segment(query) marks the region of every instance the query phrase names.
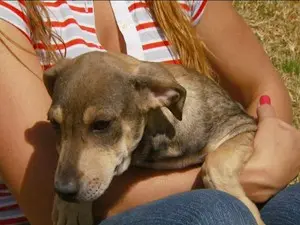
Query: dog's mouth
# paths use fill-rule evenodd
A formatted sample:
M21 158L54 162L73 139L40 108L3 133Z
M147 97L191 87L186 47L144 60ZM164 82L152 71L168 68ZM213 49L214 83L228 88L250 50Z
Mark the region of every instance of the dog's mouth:
M58 196L63 200L67 202L75 203L79 203L80 202L77 198L76 196L69 194L65 194L57 193Z
M112 172L111 176L107 175L105 179L106 180L102 180L98 177L83 181L82 179L80 186L80 190L77 194L76 196L68 196L66 195L60 196L63 200L76 203L77 202L86 202L93 201L99 198L106 190L109 186L114 176L120 175L121 174L128 169L128 168L130 164L131 158L132 157L128 156L122 158L119 163Z
M107 177L107 180L103 181L102 182L99 178L95 178L84 184L82 186L81 190L78 194L76 200L78 202L89 202L93 201L97 199L103 194L110 184L113 177Z

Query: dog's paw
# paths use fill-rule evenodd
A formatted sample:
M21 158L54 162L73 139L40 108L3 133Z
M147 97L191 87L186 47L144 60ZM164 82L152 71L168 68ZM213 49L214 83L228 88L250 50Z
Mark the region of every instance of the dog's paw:
M72 203L61 200L58 196L55 196L55 198L52 213L52 217L53 225L93 225L92 204L93 203Z

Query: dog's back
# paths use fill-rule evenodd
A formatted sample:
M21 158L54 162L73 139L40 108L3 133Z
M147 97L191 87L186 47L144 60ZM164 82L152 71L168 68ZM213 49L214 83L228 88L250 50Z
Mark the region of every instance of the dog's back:
M164 65L173 75L178 83L184 87L187 91L186 99L184 104L182 120L177 120L171 112L166 108L156 109L149 113L149 117L142 142L134 157L133 164L160 169L169 169L182 168L203 162L204 158L207 153L215 150L220 144L241 133L256 130L256 125L255 120L246 113L241 105L230 98L227 92L222 89L218 84L206 76L200 74L193 70L187 69L181 66L173 65Z

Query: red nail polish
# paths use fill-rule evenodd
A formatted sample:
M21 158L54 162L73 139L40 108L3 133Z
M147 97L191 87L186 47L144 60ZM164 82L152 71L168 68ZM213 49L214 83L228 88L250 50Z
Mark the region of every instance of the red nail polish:
M260 97L260 105L268 104L271 105L271 100L269 96L268 95L264 95Z

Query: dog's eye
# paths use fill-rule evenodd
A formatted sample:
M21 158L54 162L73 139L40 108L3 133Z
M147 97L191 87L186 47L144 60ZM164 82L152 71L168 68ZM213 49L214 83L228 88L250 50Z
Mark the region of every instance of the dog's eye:
M52 119L51 118L50 122L54 130L58 131L59 129L60 131L60 125L56 120Z
M95 122L92 125L92 130L95 132L99 132L103 131L109 127L111 123L111 121L99 120Z

